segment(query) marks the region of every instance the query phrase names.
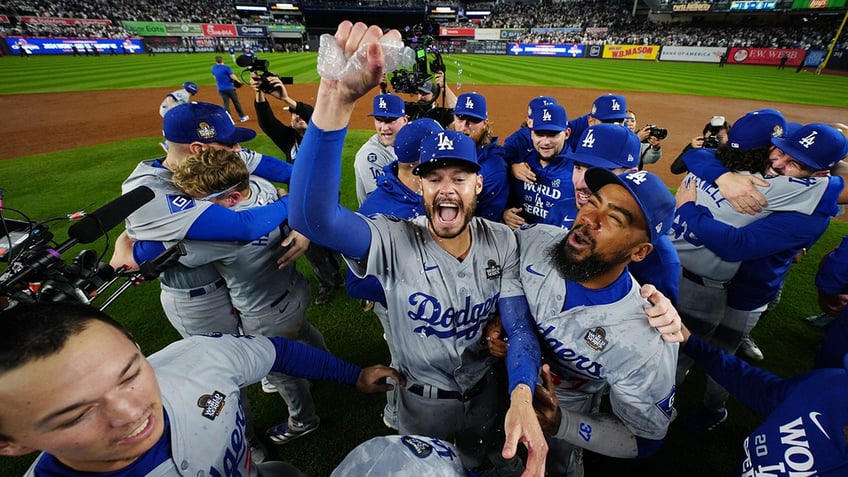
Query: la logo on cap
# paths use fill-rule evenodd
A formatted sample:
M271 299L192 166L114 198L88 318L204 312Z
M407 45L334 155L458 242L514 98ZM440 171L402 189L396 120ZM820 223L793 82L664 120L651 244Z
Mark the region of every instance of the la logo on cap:
M471 110L474 110L474 103L471 97L469 96L467 97L466 98L465 107Z
M582 147L589 148L593 148L593 147L595 140L592 129L589 129L586 136L583 140L581 144Z
M803 138L802 138L798 141L800 145L807 149L811 146L814 145L816 136L817 136L818 132L814 130L807 136Z
M647 180L647 171L636 171L626 175L625 178L637 185L641 184Z
M387 109L387 104L384 99L383 97L379 98L378 108L385 110Z
M549 111L545 108L543 111L542 118L543 121L547 122L552 120L552 117Z
M621 107L619 103L618 103L616 99L612 99L612 103L611 108L613 111L620 111Z
M438 149L443 151L446 150L454 150L453 141L449 137L445 136L443 132L439 133L439 139L437 147Z

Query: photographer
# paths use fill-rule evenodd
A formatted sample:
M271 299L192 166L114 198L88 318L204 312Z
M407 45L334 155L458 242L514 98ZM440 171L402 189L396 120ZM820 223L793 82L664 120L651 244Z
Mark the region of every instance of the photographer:
M638 170L642 170L645 164L653 164L660 160L662 153L660 142L667 136L667 130L650 124L645 126L640 129L636 129L636 116L634 111L627 109L624 124L632 131L637 134L641 143Z
M428 118L436 120L442 127L447 128L453 121L453 110L456 104L457 98L455 94L446 84L444 71L436 71L431 80L426 81L419 86L417 90L418 98L417 102L405 102L406 111L410 121L422 118Z
M731 125L723 116L713 116L709 122L705 125L701 136L695 137L685 147L674 161L670 167L670 171L674 174L681 174L689 171L683 160L684 154L692 149L705 148L715 149L721 144L726 144Z

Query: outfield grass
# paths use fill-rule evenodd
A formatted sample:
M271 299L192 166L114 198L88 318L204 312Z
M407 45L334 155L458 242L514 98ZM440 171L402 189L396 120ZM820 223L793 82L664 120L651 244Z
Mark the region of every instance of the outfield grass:
M848 107L848 76L833 75L795 74L793 69L780 71L771 66L727 65L720 70L715 64L571 58L509 57L490 55L444 55L448 81L453 84L504 84L554 86L624 91L662 92L842 107ZM3 58L0 70L0 94L126 89L168 87L190 79L200 85L215 85L209 69L214 62L214 53L81 57L64 56L19 58L13 57ZM270 61L270 71L283 76L293 76L296 83L312 83L318 80L315 53L272 53L259 56ZM227 63L238 73L238 69L227 56Z
M728 65L721 71L714 65L644 62L448 55L449 78L462 68L462 83L545 84L575 87L717 95L783 102L801 102L846 107L847 77L780 72L773 68ZM12 209L19 209L35 220L61 217L81 209L93 210L119 195L120 184L139 160L160 156L159 138L150 137L0 161L0 186L6 189L3 214L5 218L18 218ZM212 63L212 54L151 56L0 58L0 94L163 87L191 78L203 86L213 84L207 70ZM804 324L800 318L818 312L812 280L819 258L848 233L848 224L834 221L823 238L803 261L792 267L781 303L753 332L767 357L762 366L782 376L791 376L809 369L821 331ZM361 395L339 385L317 384L314 393L323 425L310 437L273 450L272 457L287 460L315 477L327 476L348 450L369 437L388 432L379 419L384 397ZM589 475L647 474L657 476L725 476L741 459L741 442L759 420L735 401L730 401L730 419L712 434L695 438L672 427L661 454L642 463L587 456ZM327 307L309 307L308 318L322 331L331 350L343 358L363 364L389 361L379 325L373 315L361 313L356 302L339 292ZM107 311L131 329L147 354L154 352L179 337L167 323L158 301L158 283L145 283L126 292ZM316 81L315 54L271 54L271 70L282 75L293 75L298 83ZM370 131L351 131L344 152L342 203L351 208L356 208L352 163L355 150L370 136ZM280 398L264 394L253 387L255 423L260 430L284 420L286 411ZM679 392L676 403L681 410L692 410L699 402L703 385L696 370ZM33 457L0 458L0 476L21 475ZM248 145L258 150L274 154L277 150L263 134ZM65 240L67 220L49 225L59 241ZM107 254L105 240L86 247ZM311 270L302 259L298 267L311 279ZM68 262L81 246L63 255ZM120 228L111 231L112 239Z

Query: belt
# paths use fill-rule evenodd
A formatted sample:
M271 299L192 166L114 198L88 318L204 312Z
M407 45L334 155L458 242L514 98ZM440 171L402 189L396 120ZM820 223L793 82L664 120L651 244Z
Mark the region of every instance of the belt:
M189 290L189 297L193 297L191 298L202 296L210 292L218 289L225 285L225 280L222 278L215 282L210 285L206 285L206 286Z
M729 282L722 282L704 278L690 271L685 268L682 268L682 276L692 282L702 286L712 288L722 288L727 289Z
M444 390L427 385L415 384L407 386L406 389L412 393L423 397L439 399L453 399L462 402L468 401L481 393L487 379L483 378L464 394L457 391Z

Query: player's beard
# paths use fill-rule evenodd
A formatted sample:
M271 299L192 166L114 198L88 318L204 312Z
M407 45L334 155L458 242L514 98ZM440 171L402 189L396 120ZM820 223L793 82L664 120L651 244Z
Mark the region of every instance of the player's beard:
M461 226L447 230L446 229L437 227L438 219L435 215L437 210L440 210L439 204L449 200L437 198L436 197L431 204L425 204L425 213L429 222L429 227L433 234L442 239L451 239L460 235L467 227L474 215L476 208L476 200L472 200L471 204L467 206L461 199L451 200L449 202L457 203L458 207L457 214L463 214Z
M608 259L595 252L596 243L590 235L581 232L585 225L576 225L560 242L551 247L548 253L550 259L555 269L563 279L578 282L589 280L610 270L614 267L628 260L629 251L623 251L613 257ZM579 262L576 257L577 253L568 242L569 237L576 233L581 233L581 239L590 243L590 255Z

